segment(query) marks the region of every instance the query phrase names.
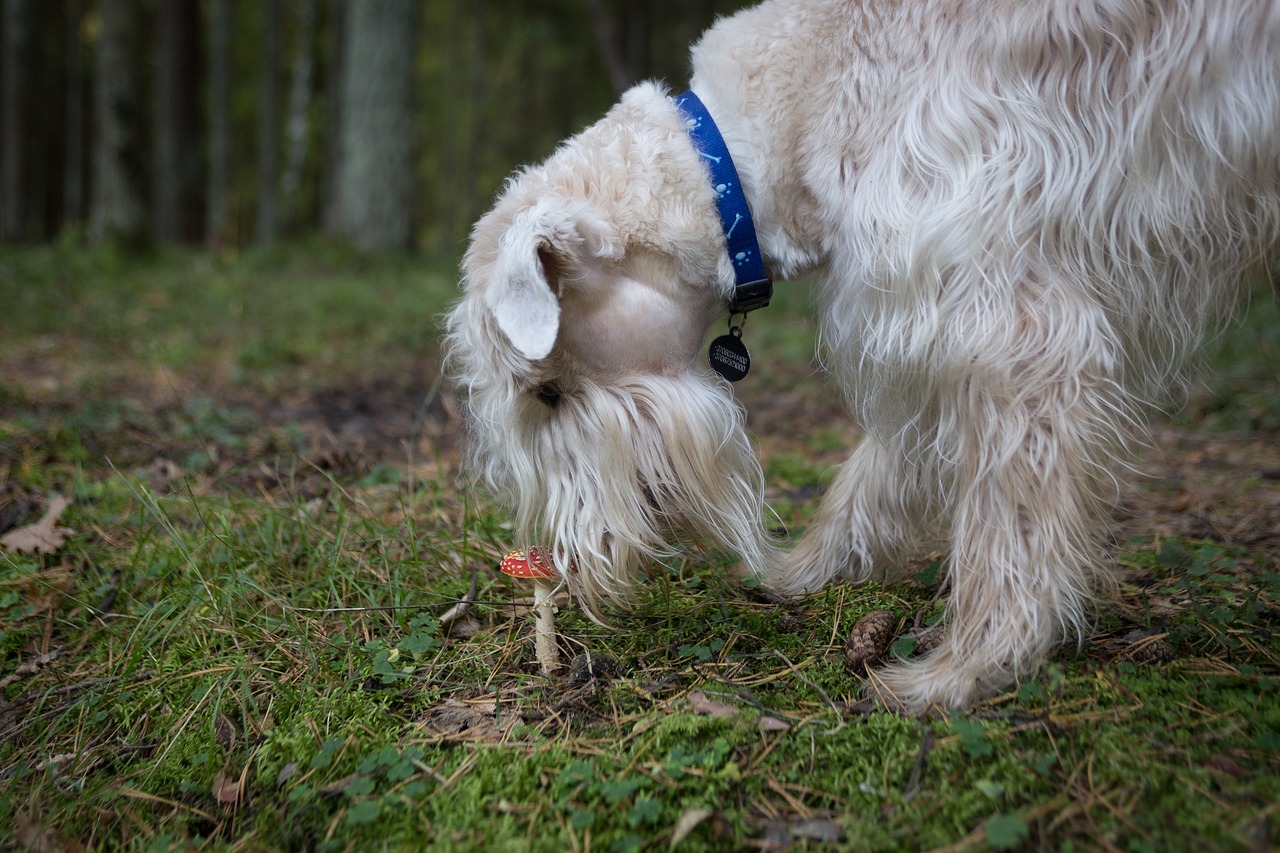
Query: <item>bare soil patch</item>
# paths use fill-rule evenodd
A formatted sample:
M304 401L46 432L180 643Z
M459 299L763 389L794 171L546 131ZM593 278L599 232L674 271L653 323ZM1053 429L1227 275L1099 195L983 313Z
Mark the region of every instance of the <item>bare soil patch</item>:
M258 493L282 488L305 494L323 491L327 480L360 479L384 467L414 466L429 461L436 470L456 475L464 442L464 424L451 387L441 380L438 361L426 360L372 374L269 391L200 382L165 370L117 369L76 379L64 358L53 356L42 368L27 362L33 381L23 384L27 414L46 422L70 424L87 456L126 469L148 468L159 491L181 478L194 455L206 454L206 483ZM1136 536L1177 536L1251 549L1280 549L1280 435L1270 432L1208 432L1160 417L1133 465L1140 475L1131 480L1117 511L1119 543ZM817 368L774 364L777 375L748 378L735 389L748 414L748 425L763 459L794 453L819 467L835 469L859 439L860 431L845 412L840 396ZM808 500L821 494L821 486L794 490L771 483L769 497ZM17 496L7 496L1 508L7 528L16 523L25 503ZM22 448L8 447L7 457L20 457Z

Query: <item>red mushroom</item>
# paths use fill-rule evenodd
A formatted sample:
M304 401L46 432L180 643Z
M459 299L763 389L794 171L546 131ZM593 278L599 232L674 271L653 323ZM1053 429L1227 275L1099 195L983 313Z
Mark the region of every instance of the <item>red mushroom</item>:
M543 549L532 547L527 550L515 550L503 557L499 567L501 572L516 578L532 578L534 583L535 641L535 653L544 674L551 674L559 665L558 647L555 639L554 606L552 599L553 585L547 581L556 577L550 554Z

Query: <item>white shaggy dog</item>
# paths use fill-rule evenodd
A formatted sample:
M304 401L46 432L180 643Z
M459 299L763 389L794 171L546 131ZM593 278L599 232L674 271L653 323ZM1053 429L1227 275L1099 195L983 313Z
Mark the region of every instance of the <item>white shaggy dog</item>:
M805 538L790 552L781 551L762 528L762 476L729 385L705 368L701 350L711 325L723 321L736 284L707 163L689 137L687 114L656 84L637 85L605 118L511 181L493 210L478 222L464 263L465 293L448 317L450 364L469 409L473 457L481 473L514 507L518 541L551 544L570 588L589 609L602 597L623 598L636 568L690 535L733 550L779 594L801 594L838 579L893 578L922 546L948 539L950 592L942 644L924 658L887 667L873 679L882 698L909 709L965 705L1013 682L1080 625L1105 573L1106 520L1144 411L1175 383L1184 358L1232 299L1247 266L1266 255L1280 234L1280 0L773 0L718 23L693 51L692 89L704 101L736 164L765 258L778 277L816 273L825 362L867 436L843 465Z

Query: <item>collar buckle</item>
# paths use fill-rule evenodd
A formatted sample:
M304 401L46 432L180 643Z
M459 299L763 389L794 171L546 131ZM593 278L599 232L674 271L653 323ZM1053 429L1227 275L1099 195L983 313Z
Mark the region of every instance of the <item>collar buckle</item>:
M729 305L730 314L745 314L751 311L767 307L770 303L773 292L773 283L770 278L766 277L762 279L737 284Z

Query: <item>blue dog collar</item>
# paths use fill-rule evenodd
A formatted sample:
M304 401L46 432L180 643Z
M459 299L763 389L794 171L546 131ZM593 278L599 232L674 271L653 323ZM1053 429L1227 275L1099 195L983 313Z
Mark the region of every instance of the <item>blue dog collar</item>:
M750 210L738 175L726 145L718 128L704 104L691 90L674 98L675 105L686 117L686 130L695 148L708 165L712 183L717 195L717 207L726 239L727 249L735 271L736 287L729 304L730 315L741 314L768 306L772 295L772 281L766 272Z

